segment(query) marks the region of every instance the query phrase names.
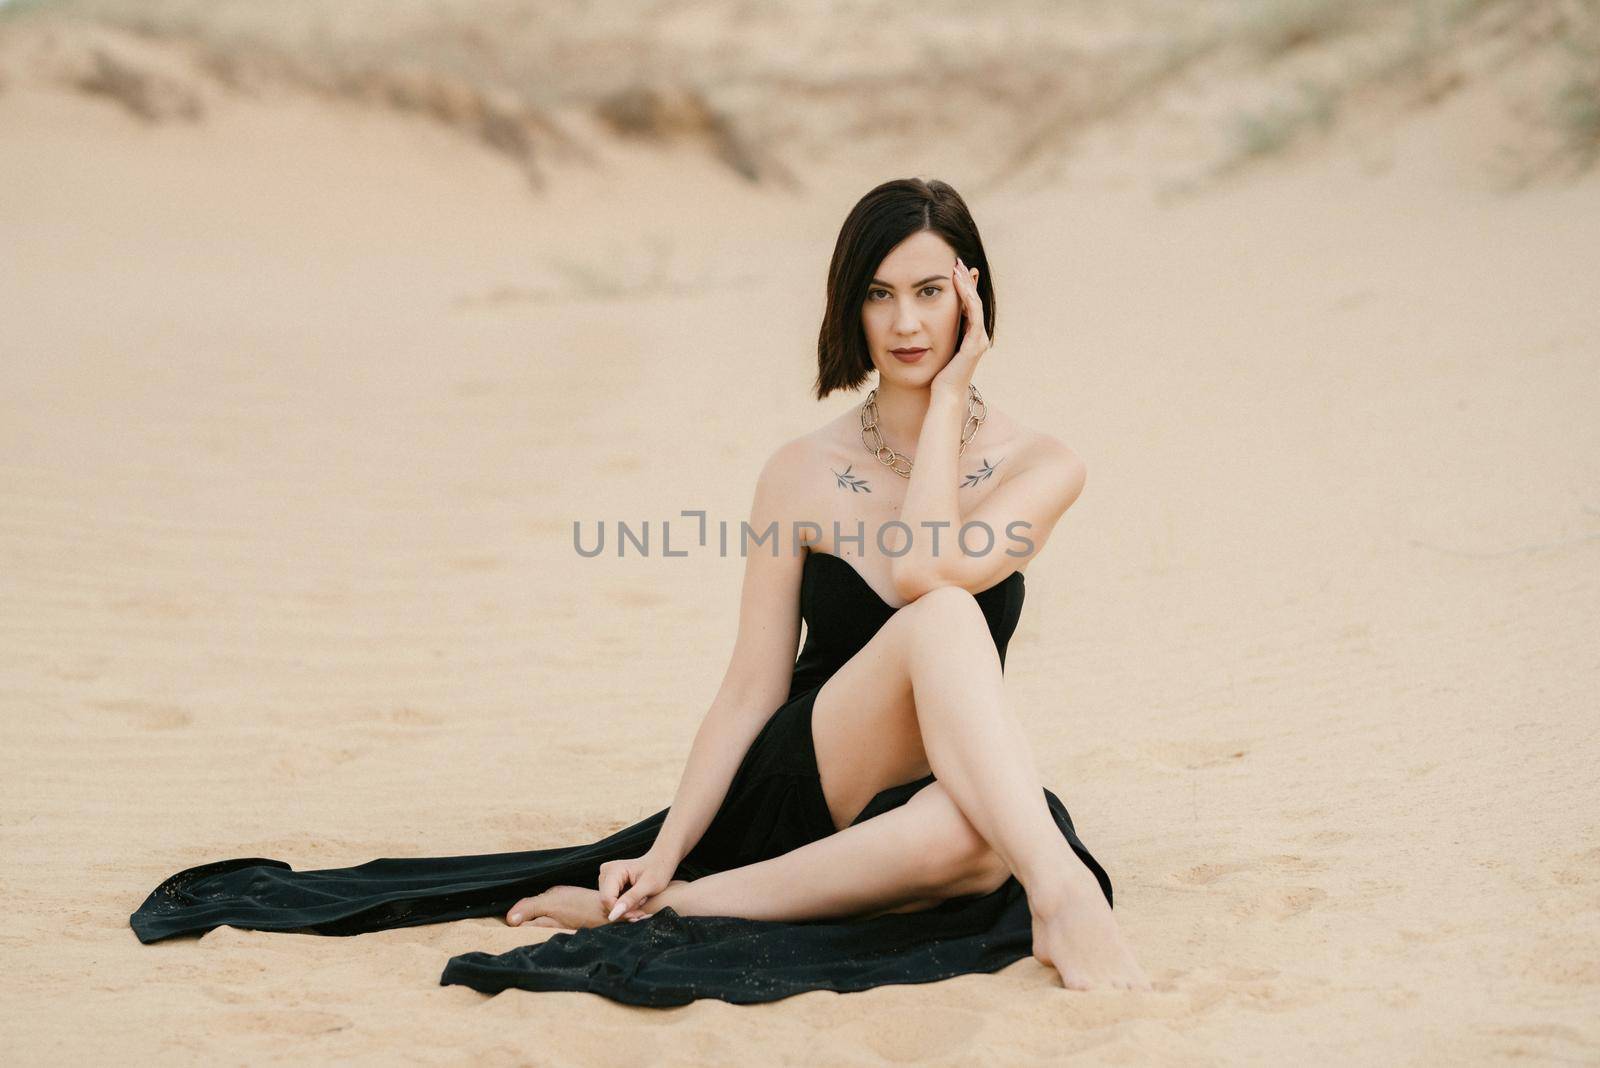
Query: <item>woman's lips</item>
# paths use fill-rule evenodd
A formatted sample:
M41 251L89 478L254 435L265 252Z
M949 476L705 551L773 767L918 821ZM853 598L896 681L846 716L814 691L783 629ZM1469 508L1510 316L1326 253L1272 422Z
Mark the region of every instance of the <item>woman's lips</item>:
M920 359L928 350L924 348L907 351L897 350L891 350L891 354L898 360L904 363L913 363Z

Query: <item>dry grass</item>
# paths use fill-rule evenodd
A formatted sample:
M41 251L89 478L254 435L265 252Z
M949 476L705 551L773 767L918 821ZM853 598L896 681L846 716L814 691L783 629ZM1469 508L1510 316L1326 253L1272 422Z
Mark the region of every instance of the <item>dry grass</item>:
M1167 109L1211 126L1217 150L1202 179L1226 174L1335 129L1353 97L1387 90L1416 107L1427 107L1465 83L1454 56L1488 25L1544 21L1559 6L1572 74L1551 92L1546 114L1562 131L1561 158L1588 168L1595 161L1600 108L1596 55L1600 0L1232 0L1180 7L1155 0L1070 7L1019 0L972 7L949 0L931 0L915 21L896 25L897 6L875 0L831 23L785 7L738 0L691 6L666 0L642 14L636 5L556 0L278 0L25 0L4 9L3 22L84 22L183 48L205 74L228 91L248 93L285 85L404 111L443 123L520 164L538 187L544 159L592 157L567 120L582 115L619 137L695 145L749 182L793 185L809 161L842 150L896 153L940 139L982 142L991 185L1072 155L1086 131ZM80 89L107 96L146 120L197 117L200 104L113 50L75 80ZM1210 85L1206 110L1176 106L1196 78Z
M1376 5L1372 0L1256 0L1245 5L1243 15L1229 31L1239 44L1253 51L1263 60L1272 61L1298 49L1322 43L1350 32L1371 16Z
M1552 119L1562 132L1567 153L1583 169L1593 166L1600 154L1600 0L1579 0L1571 5L1561 25L1559 41L1569 62L1567 75L1552 101Z
M1342 38L1360 37L1362 47L1347 49L1350 57L1331 78L1297 80L1292 87L1279 87L1272 102L1236 113L1229 122L1229 147L1211 173L1221 176L1331 130L1347 102L1387 93L1419 109L1434 106L1444 97L1469 85L1472 77L1459 57L1490 38L1520 39L1500 50L1513 62L1527 62L1538 47L1553 41L1569 55L1570 73L1556 90L1548 91L1545 112L1563 137L1552 155L1526 149L1509 185L1516 186L1562 167L1579 174L1594 164L1600 139L1600 5L1600 0L1409 0L1403 3L1336 3L1331 0L1261 0L1241 25L1235 41L1277 66L1296 50L1336 49Z
M92 54L93 67L76 80L77 87L86 93L104 96L114 101L142 120L156 122L174 119L193 122L201 118L203 107L198 96L180 85L142 69L109 52L97 49Z

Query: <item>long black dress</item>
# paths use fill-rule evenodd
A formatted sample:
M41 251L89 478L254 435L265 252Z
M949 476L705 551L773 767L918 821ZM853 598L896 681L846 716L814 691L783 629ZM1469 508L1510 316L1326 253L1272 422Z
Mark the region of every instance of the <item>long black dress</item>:
M1031 953L1031 917L1021 884L1013 877L993 893L950 899L931 909L861 919L790 922L680 915L668 906L646 919L579 930L498 954L468 952L449 959L439 981L493 993L505 989L588 991L630 1004L670 1007L708 996L737 1004L770 1001L811 990L857 991L881 985L927 982L966 973L996 971ZM250 929L340 935L506 913L516 901L558 884L597 887L600 863L644 854L654 842L668 809L589 844L507 853L434 858L380 859L348 868L296 871L281 861L257 858L227 860L186 869L161 882L129 920L143 944L226 925ZM786 702L776 709L748 750L716 815L675 876L690 880L778 855L834 832L819 779L810 726L813 703L820 688L894 613L850 563L832 554L808 552L802 569L801 608L808 629ZM1022 607L1025 577L1016 572L976 596L994 638L1002 665ZM1045 788L1045 798L1062 835L1097 878L1108 903L1113 899L1109 877L1080 841L1061 799ZM902 804L935 779L930 775L879 792L852 822L858 823Z

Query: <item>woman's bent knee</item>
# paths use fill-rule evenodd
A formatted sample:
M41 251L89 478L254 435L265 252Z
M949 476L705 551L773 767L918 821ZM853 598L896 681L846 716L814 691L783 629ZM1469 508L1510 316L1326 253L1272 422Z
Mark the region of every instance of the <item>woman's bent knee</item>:
M976 597L963 587L955 585L942 585L929 590L912 603L926 608L935 607L942 609L950 609L963 610L968 607L976 606Z
M972 594L962 586L947 585L934 588L901 609L915 625L940 629L947 628L953 619L969 616L981 621L983 617L982 609Z
M995 671L1001 667L982 608L968 590L957 586L941 586L930 591L901 610L906 617L903 635L907 640L906 653L909 659L917 648L933 648L948 652L951 640L970 641L975 653L987 648Z

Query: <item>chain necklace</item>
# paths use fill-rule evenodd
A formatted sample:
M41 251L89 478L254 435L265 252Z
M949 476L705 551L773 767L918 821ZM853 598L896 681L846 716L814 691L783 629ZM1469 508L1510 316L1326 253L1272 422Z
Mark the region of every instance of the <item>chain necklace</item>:
M873 452L880 463L906 478L910 477L914 461L887 446L877 428L878 411L875 401L877 390L875 386L864 400L861 410L861 434L863 443L869 452ZM969 383L968 410L967 418L964 423L958 453L958 459L987 416L986 406L979 392L974 384ZM873 440L867 439L869 431Z

